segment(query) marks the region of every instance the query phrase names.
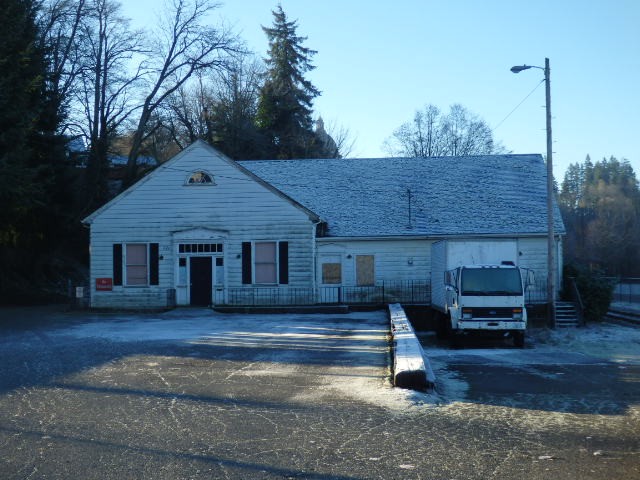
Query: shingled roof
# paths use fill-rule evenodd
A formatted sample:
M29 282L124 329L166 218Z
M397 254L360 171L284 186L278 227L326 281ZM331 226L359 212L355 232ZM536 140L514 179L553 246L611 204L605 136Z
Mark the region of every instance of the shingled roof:
M328 235L338 237L496 235L546 234L547 230L546 203L546 167L540 154L455 157L356 159L241 161L241 165L320 216L328 225ZM555 230L561 234L565 232L559 210L555 206Z

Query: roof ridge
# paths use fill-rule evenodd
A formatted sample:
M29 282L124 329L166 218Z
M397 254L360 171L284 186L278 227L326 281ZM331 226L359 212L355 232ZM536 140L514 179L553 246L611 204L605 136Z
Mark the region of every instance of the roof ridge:
M538 153L529 153L525 154L519 153L510 153L508 154L465 155L455 156L441 156L419 157L361 157L339 158L310 158L288 159L240 159L235 161L242 163L252 163L267 162L271 163L286 162L307 162L324 161L339 162L362 161L387 161L409 160L418 161L434 159L463 159L486 158L496 158L529 157L538 157L542 158L542 155Z

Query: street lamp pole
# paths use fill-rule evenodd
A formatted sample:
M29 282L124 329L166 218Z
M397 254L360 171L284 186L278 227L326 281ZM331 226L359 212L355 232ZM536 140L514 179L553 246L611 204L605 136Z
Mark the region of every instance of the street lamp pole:
M556 323L555 308L556 286L556 268L555 259L556 255L555 248L554 220L553 197L554 192L553 175L553 164L551 114L550 81L550 73L549 58L545 58L545 67L529 66L525 65L512 67L511 72L516 73L532 68L540 69L544 71L546 98L546 132L547 154L546 162L547 170L547 244L547 261L547 297L549 318L551 327L555 329Z

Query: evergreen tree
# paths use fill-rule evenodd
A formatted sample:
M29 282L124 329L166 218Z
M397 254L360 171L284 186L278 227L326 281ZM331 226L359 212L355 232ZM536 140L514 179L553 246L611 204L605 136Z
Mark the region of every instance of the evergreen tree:
M264 156L281 159L304 158L320 156L317 139L313 131L312 102L321 93L310 81L305 78L305 74L315 68L311 63L311 59L316 52L302 45L308 39L297 35L297 22L288 20L280 4L273 13L274 21L272 28L262 27L269 40L268 57L266 61L267 70L264 84L260 92L257 116L257 124L269 140L269 150Z
M558 198L567 230L567 237L565 243L565 257L569 261L588 266L596 266L607 274L628 276L640 274L640 191L635 173L627 160L618 161L614 156L595 163L587 156L584 164L570 165L565 175L560 194Z
M72 213L72 171L67 164L64 148L64 139L58 130L64 113L61 98L53 87L49 47L38 21L40 3L34 0L5 0L0 7L0 16L3 20L3 27L0 31L0 266L0 301L37 300L37 290L53 280L58 274L52 266L58 262L54 253L58 247L64 246L70 250L79 245L74 240L83 238L78 220Z
M22 234L30 218L32 209L42 200L42 187L35 182L37 159L34 146L41 111L43 106L41 94L44 77L43 56L38 47L38 30L35 22L36 14L35 2L31 0L5 0L0 8L0 16L3 20L3 27L0 31L0 246L12 246L26 240Z

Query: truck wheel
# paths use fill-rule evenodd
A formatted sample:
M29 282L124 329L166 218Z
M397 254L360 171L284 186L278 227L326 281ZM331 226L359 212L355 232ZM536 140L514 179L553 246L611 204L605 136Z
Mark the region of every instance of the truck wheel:
M460 334L454 334L452 333L450 337L450 342L451 348L456 349L460 349L464 347L464 339L465 339L464 335Z
M513 335L514 346L520 348L524 348L525 344L525 332L517 331L519 332L514 332Z
M447 339L449 335L449 331L447 323L449 321L447 316L438 313L436 319L436 335L438 339Z

